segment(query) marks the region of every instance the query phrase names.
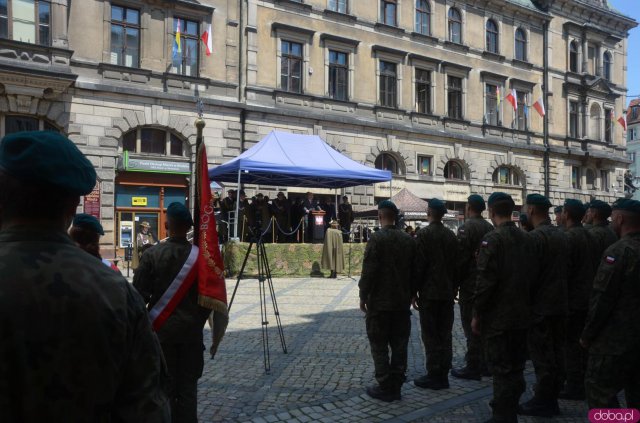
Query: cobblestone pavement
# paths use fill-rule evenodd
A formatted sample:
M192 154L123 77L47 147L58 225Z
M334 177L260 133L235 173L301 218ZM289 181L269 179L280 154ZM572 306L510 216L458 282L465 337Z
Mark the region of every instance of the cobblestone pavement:
M356 281L344 277L336 279L275 279L273 283L280 311L288 353L283 355L270 299L267 291L271 369L270 375L264 371L258 284L255 280L242 280L231 311L229 327L215 360L206 360L204 374L199 383L199 417L201 422L233 421L262 423L273 422L482 422L490 417L491 379L485 378L480 382L450 379L451 389L437 391L421 390L409 382L403 386L402 400L390 404L371 399L363 393L365 387L374 383L372 361L366 336L363 315L358 308L358 290ZM424 373L424 354L420 339L417 312L414 312L409 350L408 381ZM554 419L520 418L520 422L585 422L588 410L584 403L561 401L562 416ZM454 326L454 366L463 365L464 339L456 306L456 322ZM530 397L533 376L530 362L527 369L528 390L523 399ZM228 280L229 296L236 284ZM205 329L205 338L208 342L210 335L208 325Z

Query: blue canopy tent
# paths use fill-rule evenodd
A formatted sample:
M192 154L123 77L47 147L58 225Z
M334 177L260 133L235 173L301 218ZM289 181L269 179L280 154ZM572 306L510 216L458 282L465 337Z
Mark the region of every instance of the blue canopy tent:
M272 131L260 142L234 159L222 165L209 170L210 180L218 182L236 182L239 187L241 182L260 185L301 187L330 188L334 189L389 181L393 178L390 172L371 168L354 161L335 150L316 135L304 135Z

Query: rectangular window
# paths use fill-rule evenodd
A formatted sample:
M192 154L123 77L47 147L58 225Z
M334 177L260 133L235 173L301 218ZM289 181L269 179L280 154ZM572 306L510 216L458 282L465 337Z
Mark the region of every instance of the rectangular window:
M302 44L283 40L281 44L281 89L288 92L301 93L302 91L302 62L303 48Z
M576 166L572 166L571 177L572 188L576 189L580 189L581 187L581 174L580 167Z
M28 131L39 131L39 123L38 119L26 116L18 116L9 115L5 117L5 135L17 132Z
M328 8L333 11L346 14L348 9L347 8L347 0L329 0Z
M517 115L516 128L519 130L526 131L528 128L528 116L527 93L525 92L517 91L517 104L518 106L517 111Z
M0 0L0 38L9 38L9 28L8 21L9 23L8 2L10 0Z
M612 144L612 115L613 111L610 109L605 109L605 142L610 144L611 142Z
M49 46L51 42L50 37L50 14L51 8L49 0L0 0L0 38L7 38L23 42Z
M448 81L447 88L448 112L448 117L452 118L461 119L463 118L462 107L462 79L457 77L448 76L447 81Z
M110 50L111 56L110 60L111 64L136 68L139 67L140 29L140 12L135 9L112 5L111 10L111 45Z
M592 75L596 75L596 51L595 47L591 46L588 46L588 73Z
M578 138L578 103L570 100L569 107L569 136L572 138Z
M600 175L601 189L604 191L609 191L609 172L606 170L600 170Z
M424 113L426 114L431 113L431 73L432 72L420 69L416 69L415 93L416 99L416 111L419 113Z
M418 171L420 175L428 176L432 175L432 157L426 156L418 156Z
M380 61L380 103L382 106L395 108L397 105L397 75L396 64L394 63L384 61Z
M162 130L156 129L146 128L141 129L141 152L146 153L160 155L164 155L166 151L166 132Z
M329 96L334 99L344 101L348 100L348 57L347 53L331 50L329 52Z
M500 167L498 170L498 176L497 174L498 183L501 184L510 184L510 169L506 167Z
M486 84L485 93L485 113L486 123L490 125L497 126L500 124L500 120L498 102L498 86L490 84Z
M381 22L387 25L393 26L397 26L397 4L396 0L380 0L380 16Z
M196 77L198 76L199 60L199 36L198 23L196 22L180 18L174 18L173 23L173 33L171 41L173 45L172 52L172 72L178 74Z

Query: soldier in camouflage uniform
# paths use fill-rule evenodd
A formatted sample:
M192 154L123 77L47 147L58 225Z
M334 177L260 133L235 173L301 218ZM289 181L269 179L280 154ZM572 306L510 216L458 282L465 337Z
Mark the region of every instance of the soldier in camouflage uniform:
M584 378L586 366L586 351L579 345L579 339L584 327L594 275L594 257L596 253L596 245L588 230L582 226L581 222L586 211L583 203L578 200L566 199L563 208L563 218L569 243L567 278L568 294L568 314L566 322L565 363L566 384L564 390L559 394L559 398L571 400L584 400Z
M549 216L549 209L552 205L546 197L539 194L529 194L526 199L526 211L528 218L534 229L528 233L533 243L535 256L531 258L537 270L531 287L532 299L532 324L528 334L528 344L529 352L536 374L535 396L520 406L519 414L535 416L550 417L559 414L558 396L564 381L564 328L568 305L567 290L567 260L568 240L563 230L551 224Z
M428 207L428 226L417 233L416 277L418 285L418 296L414 304L420 315L421 333L426 355L426 366L427 374L414 380L415 386L428 389L445 389L449 387L448 375L452 361L452 330L454 318L454 288L457 284L457 260L458 242L453 232L443 225L442 219L447 210L444 202L438 199L430 199Z
M489 369L493 375L493 417L487 422L517 422L518 401L526 386L523 374L526 358L527 331L531 320L529 293L534 270L530 257L534 256L532 244L528 235L517 227L511 219L514 203L511 197L503 192L492 193L488 200L489 215L496 229L486 235L482 240L477 262L478 277L474 299L472 330L478 335L482 334L485 344L486 356Z
M587 212L590 216L590 220L593 225L588 229L596 244L595 261L595 268L599 266L602 255L607 248L618 240L618 237L609 224L607 219L611 216L612 210L611 206L605 202L600 200L594 200L590 202Z
M562 220L562 214L563 208L562 206L558 206L554 208L555 225L561 228L564 228L564 223Z
M172 418L174 422L186 423L197 422L197 381L202 375L204 363L203 354L203 327L211 311L198 305L197 283L194 283L186 295L157 332L168 367L170 379L170 398L172 406ZM181 270L190 253L192 246L187 239L187 233L193 225L193 220L187 208L182 204L176 202L170 204L167 210L167 220L165 224L169 237L167 241L152 247L143 255L138 269L134 276L133 284L148 304L150 311L162 296Z
M465 355L466 366L461 369L453 369L450 374L456 378L476 380L481 380L482 369L486 366L481 338L473 334L471 330L473 299L477 275L476 266L476 258L483 236L493 230L493 226L481 216L486 207L484 200L479 194L469 196L465 209L466 221L458 230L459 251L458 256L459 281L458 298L462 326L466 339L467 351Z
M607 249L603 255L595 278L587 320L581 336L581 343L589 352L585 384L587 401L590 408L620 408L616 395L624 388L627 408L640 409L640 367L637 362L640 352L640 282L640 201L621 199L613 203L612 227L621 238Z
M411 300L415 293L414 279L412 273L414 266L415 242L410 236L396 227L398 209L391 201L387 200L378 204L381 229L373 234L366 247L361 278L359 282L360 309L366 313L366 324L375 370L375 375L378 385L366 388L369 396L385 401L401 400L401 386L405 380L407 366L408 346L411 325L410 320L410 310ZM392 351L389 359L389 347Z
M170 419L169 404L163 388L166 374L159 343L152 329L142 299L124 278L75 245L66 232L73 218L81 196L93 191L97 176L92 165L69 139L51 131L14 133L0 142L0 420L9 422L164 422Z

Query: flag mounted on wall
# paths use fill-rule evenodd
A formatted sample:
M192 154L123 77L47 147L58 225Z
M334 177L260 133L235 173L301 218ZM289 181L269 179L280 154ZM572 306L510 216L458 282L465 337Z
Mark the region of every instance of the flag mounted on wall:
M206 56L210 56L212 52L212 41L211 24L208 24L207 30L204 31L201 37L201 39L206 48Z
M544 117L546 113L543 99L541 96L534 104L533 106L537 112L538 112L541 117Z
M625 131L627 130L627 126L626 115L623 115L617 120L621 125Z
M515 112L518 108L517 103L517 96L515 88L514 90L513 88L505 98L512 106Z

